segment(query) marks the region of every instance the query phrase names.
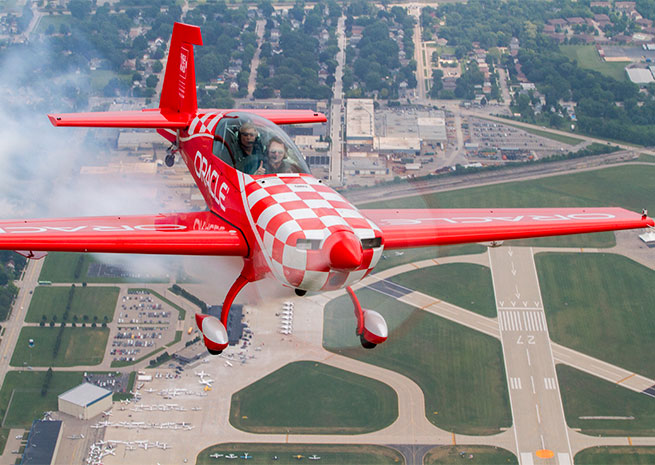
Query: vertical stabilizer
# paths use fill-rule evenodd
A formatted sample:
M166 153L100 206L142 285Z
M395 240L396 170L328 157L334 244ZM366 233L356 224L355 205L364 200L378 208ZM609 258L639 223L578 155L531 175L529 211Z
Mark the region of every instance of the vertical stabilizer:
M171 112L195 115L197 108L196 83L194 61L193 45L202 45L201 31L199 27L176 22L174 26L171 40L160 102L160 108L166 112Z

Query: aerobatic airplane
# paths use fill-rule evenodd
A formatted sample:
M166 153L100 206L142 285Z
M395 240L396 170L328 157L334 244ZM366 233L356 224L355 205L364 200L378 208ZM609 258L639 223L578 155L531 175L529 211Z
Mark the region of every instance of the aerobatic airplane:
M228 347L227 320L233 300L246 284L271 276L303 296L307 291L321 291L345 288L353 301L357 332L364 347L370 348L386 340L388 332L384 318L375 311L362 309L351 286L366 277L379 261L384 250L504 240L646 227L655 225L645 212L635 213L619 208L581 208L360 210L311 173L300 152L278 124L321 123L326 121L324 114L300 110L222 110L197 108L193 45L203 45L199 27L176 22L173 30L159 108L139 111L62 114L48 115L54 126L153 128L173 145L165 163L171 167L177 154L184 161L206 201L207 211L156 215L0 221L0 248L18 250L35 259L49 251L232 256L243 257L243 269L227 293L220 318L197 314L195 318L208 350L215 355Z

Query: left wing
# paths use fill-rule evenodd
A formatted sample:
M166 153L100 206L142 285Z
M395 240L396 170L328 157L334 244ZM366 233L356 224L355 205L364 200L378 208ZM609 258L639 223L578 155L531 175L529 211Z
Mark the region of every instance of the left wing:
M159 254L248 256L249 252L248 244L240 231L211 212L193 212L176 214L140 216L91 217L81 218L20 220L0 221L0 249L28 251L55 251L80 252Z
M626 229L644 228L655 224L645 213L640 214L619 208L528 208L510 209L365 209L359 211L381 228L385 249L389 249L496 241L548 236L575 234Z

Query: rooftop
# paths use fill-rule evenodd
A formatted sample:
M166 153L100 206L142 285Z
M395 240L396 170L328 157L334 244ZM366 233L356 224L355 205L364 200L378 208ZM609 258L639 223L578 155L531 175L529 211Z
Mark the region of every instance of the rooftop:
M58 396L61 399L74 404L84 407L91 405L104 398L111 395L112 391L100 387L90 383L84 383L63 393Z

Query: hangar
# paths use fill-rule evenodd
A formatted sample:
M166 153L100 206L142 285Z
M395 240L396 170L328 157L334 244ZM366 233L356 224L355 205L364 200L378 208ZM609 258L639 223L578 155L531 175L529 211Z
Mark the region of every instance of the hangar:
M111 408L112 404L112 396L113 392L90 383L84 383L63 393L58 396L58 409L62 412L73 416L80 419L87 420Z
M50 465L56 463L55 459L57 452L60 438L62 434L62 421L54 421L36 420L33 423L28 436L24 452L20 464L45 464Z

